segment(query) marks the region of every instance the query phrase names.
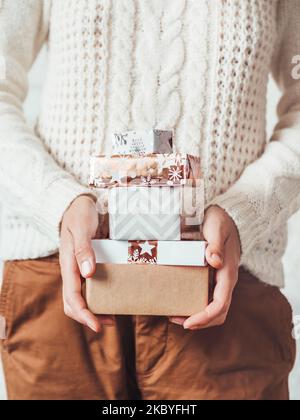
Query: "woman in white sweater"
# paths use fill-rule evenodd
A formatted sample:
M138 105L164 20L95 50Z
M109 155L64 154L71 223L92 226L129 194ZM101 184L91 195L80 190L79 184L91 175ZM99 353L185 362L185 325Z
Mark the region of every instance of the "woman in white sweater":
M300 81L295 70L295 56L300 53L300 2L295 0L39 0L0 1L0 53L3 73L0 78L0 187L2 210L0 258L6 260L0 310L7 323L7 338L3 341L2 352L9 398L50 398L239 399L288 399L288 375L294 363L294 342L292 338L291 308L279 290L284 284L281 258L286 245L288 219L300 206ZM93 193L88 188L89 156L111 151L110 135L113 131L150 128L174 129L176 150L201 156L206 186L206 213L204 232L208 244L207 259L217 270L217 285L213 301L206 311L187 319L129 317L96 319L87 309L81 294L81 278L93 275L95 264L90 242L98 225ZM48 47L48 66L42 106L35 133L27 127L21 107L27 93L27 73L44 43ZM271 70L283 91L279 107L279 122L271 139L266 138L265 123L267 82ZM79 324L63 315L61 291L62 272L64 311ZM60 247L60 266L56 255Z

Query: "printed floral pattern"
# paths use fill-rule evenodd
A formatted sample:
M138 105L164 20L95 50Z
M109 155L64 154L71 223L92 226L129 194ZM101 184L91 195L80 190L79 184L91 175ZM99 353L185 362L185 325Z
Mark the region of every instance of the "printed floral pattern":
M107 188L120 185L125 186L144 186L148 187L155 186L170 186L185 185L189 179L201 179L200 158L184 154L151 154L143 156L132 155L122 156L110 156L112 157L100 156L92 159L91 166L91 185L100 188Z
M157 255L158 241L129 241L128 256L128 264L150 264L157 265Z
M141 178L141 182L142 186L150 187L156 184L157 182L157 180L151 178L153 177L149 174L147 177L142 176Z

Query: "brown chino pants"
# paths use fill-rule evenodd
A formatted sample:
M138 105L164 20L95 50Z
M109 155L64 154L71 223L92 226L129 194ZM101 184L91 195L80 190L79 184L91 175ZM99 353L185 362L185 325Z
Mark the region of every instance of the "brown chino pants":
M292 314L290 305L277 288L264 285L248 273L241 271L228 319L224 326L203 331L184 331L182 327L171 324L164 317L117 317L115 327L105 327L102 333L96 334L67 318L63 313L60 271L57 256L40 260L6 263L1 297L0 314L7 318L8 338L2 344L2 356L9 399L72 399L148 399L245 400L288 400L288 376L293 366L295 357L295 343L292 337Z

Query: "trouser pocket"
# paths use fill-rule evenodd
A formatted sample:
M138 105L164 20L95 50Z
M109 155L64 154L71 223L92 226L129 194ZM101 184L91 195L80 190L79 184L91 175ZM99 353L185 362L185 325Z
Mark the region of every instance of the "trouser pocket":
M0 340L6 340L9 334L12 320L12 298L13 282L14 262L10 261L5 263L4 267L2 284L0 296Z

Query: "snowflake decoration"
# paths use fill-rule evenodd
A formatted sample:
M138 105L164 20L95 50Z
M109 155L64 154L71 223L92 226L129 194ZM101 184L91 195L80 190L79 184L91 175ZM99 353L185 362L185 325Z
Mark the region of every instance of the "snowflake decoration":
M174 167L170 167L169 172L169 180L174 182L175 181L180 181L183 177L183 172L181 168L182 167L175 166Z
M147 258L134 255L130 256L129 255L128 262L130 264L144 264L157 265L157 258Z
M141 179L143 185L149 187L150 187L155 184L156 184L156 180L154 178L153 180L150 174L146 177L142 176Z
M156 265L157 263L157 259L155 258L150 258L150 259L143 257L142 256L139 260L139 264L147 264Z

